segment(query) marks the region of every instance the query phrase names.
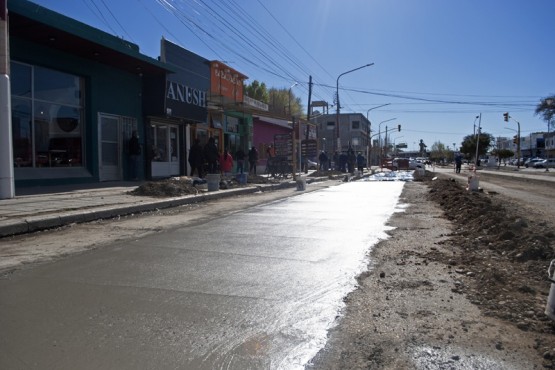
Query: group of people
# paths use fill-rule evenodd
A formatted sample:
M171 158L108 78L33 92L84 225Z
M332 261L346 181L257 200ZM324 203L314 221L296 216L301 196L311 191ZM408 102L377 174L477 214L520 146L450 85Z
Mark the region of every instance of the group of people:
M234 158L227 148L220 154L214 138L210 137L204 147L201 144L199 139L195 139L189 151L188 161L191 167L190 176L194 176L195 172L201 179L204 175L204 171L210 174L219 173L226 177L230 175L233 169L234 163ZM254 145L247 154L240 148L235 154L235 159L237 163L237 172L243 174L245 169L245 160L248 159L250 165L249 172L256 175L256 166L258 159L258 153Z
M334 170L346 173L346 172L353 173L355 169L355 165L359 172L363 173L366 166L366 160L364 156L359 152L355 157L355 153L353 149L350 149L346 152L338 153L337 150L334 154L332 158L335 166ZM320 163L320 170L326 170L332 167L330 160L324 150L319 155L318 159Z

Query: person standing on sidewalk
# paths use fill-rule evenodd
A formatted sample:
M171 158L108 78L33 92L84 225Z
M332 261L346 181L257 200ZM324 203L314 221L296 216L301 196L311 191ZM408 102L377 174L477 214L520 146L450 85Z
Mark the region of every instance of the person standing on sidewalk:
M365 159L363 155L359 152L356 159L357 164L357 168L361 175L364 173Z
M208 164L208 173L213 174L218 173L217 166L219 156L218 149L216 145L214 137L210 137L207 143L204 147L203 153L204 157Z
M138 139L138 135L136 130L134 130L128 144L128 149L130 161L130 179L133 181L138 181L139 163L141 152L141 147Z
M326 172L329 167L328 162L328 158L325 152L326 151L321 151L321 152L318 158L320 163L319 169Z
M455 160L455 171L456 173L460 173L461 171L462 161L462 157L459 153L459 155L456 155Z
M202 178L203 174L202 173L202 167L204 163L203 151L199 141L198 137L194 142L189 151L188 161L191 167L190 177L192 177L196 169L199 178Z
M248 153L249 167L249 174L253 174L256 175L256 170L258 158L258 152L255 146L252 146Z
M233 158L226 148L225 150L224 148L224 153L221 155L220 160L220 165L222 174L224 178L228 178L231 173L233 166Z
M237 172L241 174L243 174L244 170L244 163L246 155L242 148L239 148L236 153L236 156L235 156L237 163Z

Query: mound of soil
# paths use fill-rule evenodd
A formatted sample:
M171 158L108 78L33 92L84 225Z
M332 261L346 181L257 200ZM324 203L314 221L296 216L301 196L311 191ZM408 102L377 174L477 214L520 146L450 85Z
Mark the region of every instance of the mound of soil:
M201 179L187 176L184 176L154 181L150 181L140 185L135 189L129 192L129 194L139 196L164 197L175 197L201 193L207 191L205 183L201 183ZM247 184L266 184L279 182L279 179L275 179L257 175L248 175ZM229 189L247 186L238 182L234 177L220 182L220 189Z
M458 293L463 293L487 315L494 316L512 323L522 330L543 333L555 333L555 325L544 313L550 283L547 279L547 268L555 255L555 236L553 220L528 219L534 215L525 214L521 208L506 199L497 199L495 194L467 191L463 185L451 179L437 179L430 182L429 199L439 203L445 212L445 216L457 226L447 242L455 246L452 256L433 252L429 257L447 263L460 277L460 283L456 289ZM546 355L552 358L555 354L551 353Z

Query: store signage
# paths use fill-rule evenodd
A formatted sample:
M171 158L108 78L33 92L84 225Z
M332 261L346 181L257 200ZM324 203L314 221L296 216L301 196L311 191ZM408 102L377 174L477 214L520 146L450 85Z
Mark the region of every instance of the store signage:
M202 91L173 81L168 81L168 87L166 97L168 99L190 104L201 107L206 107L207 101L207 95L206 91Z
M226 116L226 120L227 124L226 131L232 133L238 133L239 131L239 119L235 117Z
M228 98L236 102L243 102L243 81L248 77L218 61L212 61L210 66L211 70L211 76L210 80L211 86L211 94Z
M249 97L250 96L244 96L243 99L244 104L255 108L262 111L269 111L269 107L268 104L262 102Z
M162 39L161 47L160 60L168 65L173 71L173 73L167 73L166 78L165 89L159 92L164 95L164 110L167 115L176 118L180 118L191 122L202 123L206 123L208 112L208 94L210 87L210 70L209 61L167 40Z

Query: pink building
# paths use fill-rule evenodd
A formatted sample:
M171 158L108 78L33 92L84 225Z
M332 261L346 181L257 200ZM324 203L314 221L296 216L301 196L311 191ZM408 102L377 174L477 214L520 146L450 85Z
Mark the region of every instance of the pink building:
M285 119L276 118L257 115L259 116L253 115L253 145L257 148L259 155L258 167L259 166L265 169L267 156L266 150L270 145L275 146L276 144L276 135L286 135L292 133L292 122Z

